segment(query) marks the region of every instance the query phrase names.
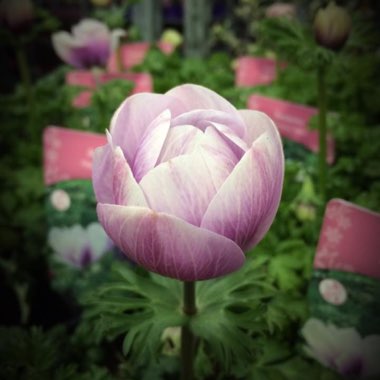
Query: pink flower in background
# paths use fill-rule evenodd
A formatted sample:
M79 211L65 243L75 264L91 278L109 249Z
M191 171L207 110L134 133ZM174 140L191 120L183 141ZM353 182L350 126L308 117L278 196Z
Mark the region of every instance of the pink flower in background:
M59 57L65 62L77 68L89 68L97 66L105 67L110 56L113 50L115 50L119 42L119 38L125 34L124 30L118 29L110 31L106 25L99 21L91 19L84 19L72 28L72 34L65 31L61 31L53 34L52 41L54 49Z
M284 170L284 159L280 136L272 120L263 113L250 110L236 110L229 102L212 91L201 86L186 84L174 88L165 94L136 94L126 99L113 116L108 137L108 144L95 150L93 166L93 184L98 203L97 209L99 220L115 244L133 261L149 270L167 276L188 281L212 278L235 271L243 265L245 258L243 251L251 248L258 244L270 227L278 207L282 190Z
M351 376L356 379L380 374L380 335L369 335L363 338L359 334L355 328L339 328L332 324L325 324L321 321L312 317L306 323L302 330L302 333L308 345L305 349L308 354L317 360L322 364L334 370L344 376Z
M57 260L78 268L82 268L102 257L112 246L111 242L101 225L95 222L90 224L85 228L78 224L71 227L54 227L50 229L48 236L48 244L53 250Z
M271 18L283 17L294 18L296 15L296 8L294 4L278 2L273 4L266 9L265 13L266 17Z

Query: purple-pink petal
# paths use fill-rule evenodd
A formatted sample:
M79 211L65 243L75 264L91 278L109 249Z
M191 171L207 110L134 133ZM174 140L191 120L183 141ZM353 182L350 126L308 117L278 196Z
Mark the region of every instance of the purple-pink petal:
M246 127L243 121L238 112L234 109L234 113L228 113L223 111L212 109L195 109L181 114L172 120L172 126L174 127L180 125L192 125L198 128L203 131L209 126L214 123L222 124L229 127L237 136L242 137L246 134Z
M191 125L182 125L170 129L158 159L157 164L167 161L177 156L188 154L192 153L197 145L199 141L203 136L202 132L198 129Z
M225 99L213 91L202 86L191 84L185 84L173 88L164 95L166 95L178 99L183 106L182 113L198 110L212 110L216 114L219 110L231 116L237 120L241 119L240 118L239 114L233 105ZM244 124L242 122L242 128L244 128Z
M158 212L164 212L180 218L194 225L199 226L201 222L203 215L216 191L207 166L201 154L195 154L188 155L184 155L176 157L159 165L147 173L141 181L140 185L151 208Z
M166 110L170 111L173 118L180 113L182 109L181 103L177 100L165 95L149 93L140 93L129 97L119 106L112 119L111 124L110 131L112 135L114 144L121 147L129 164L133 165L136 153L144 137L148 127L156 117Z
M114 201L112 203L119 205L130 206L134 206L147 207L147 202L143 192L137 182L129 165L125 159L120 147L118 147L114 150L113 159L112 181Z
M133 172L137 181L140 181L147 172L155 167L166 139L170 126L171 115L169 110L165 110L153 120L148 127L144 136L135 154L133 165Z
M282 152L281 141L277 131L274 126L257 139L236 166L232 173L226 180L211 202L202 220L201 227L205 228L227 237L235 242L244 250L251 248L259 242L268 230L273 220L279 204L282 189L284 165L284 160Z
M95 149L93 154L92 173L92 177L93 187L96 198L98 202L107 203L113 203L114 201L112 181L113 153L113 148L109 145L104 145L106 146L99 147Z
M224 275L239 269L244 263L244 255L241 249L232 241L222 236L189 224L182 220L170 215L155 212L147 208L135 207L125 207L106 204L98 204L97 210L99 219L108 234L120 249L133 261L147 269L162 275L186 281L191 281L207 279Z
M67 59L68 63L75 67L83 69L92 67L97 66L104 67L106 64L111 53L110 41L104 40L99 41L95 40L84 45L73 46L70 51Z

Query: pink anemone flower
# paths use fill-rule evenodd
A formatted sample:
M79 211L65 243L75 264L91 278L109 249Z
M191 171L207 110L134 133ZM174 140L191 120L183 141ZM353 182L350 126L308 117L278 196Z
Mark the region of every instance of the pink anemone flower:
M275 216L281 196L284 172L284 158L281 140L277 129L271 119L263 113L250 110L237 110L226 100L211 90L197 85L186 84L174 88L164 94L140 93L127 98L118 109L112 119L108 135L108 144L95 150L93 164L93 184L98 203L97 210L99 220L112 240L130 259L148 270L170 277L186 281L209 279L227 274L240 268L245 260L244 251L256 246L267 232Z
M55 51L60 58L65 62L77 68L81 69L95 67L105 67L112 52L117 47L120 37L126 34L123 30L117 29L110 31L106 25L99 21L91 19L84 19L72 28L72 34L65 31L56 32L52 36L52 43Z

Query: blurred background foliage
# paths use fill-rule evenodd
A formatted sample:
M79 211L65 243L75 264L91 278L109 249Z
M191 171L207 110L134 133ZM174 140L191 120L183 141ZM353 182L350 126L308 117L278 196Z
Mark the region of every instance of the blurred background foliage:
M6 83L0 101L1 113L0 210L0 230L2 254L0 260L0 294L3 306L0 318L0 377L8 379L84 379L176 379L178 364L176 357L161 355L158 361L145 359L139 364L122 354L122 343L128 325L118 328L124 305L117 301L106 319L107 299L103 294L109 283L120 279L120 272L131 271L129 263L107 257L82 271L52 263L46 244L47 227L44 204L46 193L42 178L42 131L48 124L103 133L115 109L132 90L132 82L117 80L99 86L93 94L90 107L79 110L73 108L70 103L79 90L63 84L69 68L59 64L53 54L34 55L32 51L51 51L49 33L43 32L39 38L26 46L33 74L34 109L28 109L26 89L15 81L16 73L11 45L1 47L7 58L1 68ZM206 59L184 58L180 49L168 56L153 45L142 64L134 67L134 71L148 71L153 75L154 91L162 93L179 84L189 82L204 85L225 97L238 108L246 108L248 96L255 93L314 106L317 102L315 61L322 58L328 66L328 127L336 139L337 160L328 170L328 198L339 197L380 212L380 175L379 60L378 31L374 27L379 13L373 13L362 2L352 1L347 3L355 13L353 31L345 48L336 55L316 46L310 28L310 21L318 2L297 1L300 22L264 18L265 9L272 1L237 0L226 2L224 18L213 23L210 37L211 53ZM222 371L220 361L209 352L216 338L202 345L197 358L198 379L214 379L213 374L217 369L221 374L220 379L278 379L301 380L306 375L311 379L338 379L336 375L307 358L303 353L298 330L308 315L306 295L322 218L323 206L311 190L316 182L316 156L295 143L285 140L286 170L283 198L275 222L267 236L251 254L246 270L259 267L256 274L262 288L249 308L257 328L242 328L253 340L250 362L235 359L228 371ZM275 57L288 62L287 69L279 71L278 79L271 85L241 88L235 86L234 59L241 54ZM123 25L130 2L114 4L111 8L97 9L87 2L67 1L49 3L50 11L65 26L89 13L113 26ZM128 23L131 39L138 37L138 32ZM242 312L226 303L226 309L238 315ZM156 350L161 351L163 342L157 342ZM51 278L52 267L58 279ZM39 0L38 5L44 7L47 3ZM137 273L145 279L147 273ZM311 186L305 189L305 180ZM177 24L173 17L171 26Z

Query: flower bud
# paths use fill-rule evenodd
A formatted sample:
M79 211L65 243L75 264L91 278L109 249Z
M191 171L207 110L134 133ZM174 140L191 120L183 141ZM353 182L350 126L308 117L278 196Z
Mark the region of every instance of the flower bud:
M160 40L165 43L168 43L176 47L182 44L183 40L183 38L182 36L177 30L173 29L166 29L163 33Z
M1 21L5 23L10 29L15 30L23 29L22 28L30 23L34 17L34 9L33 4L31 0L12 0L14 1L6 0L2 0L0 3L0 17Z
M322 8L317 11L314 21L314 33L316 41L322 46L334 50L338 50L343 47L349 35L351 27L351 20L350 16L345 8L338 6L333 2L330 2L326 8L322 9Z
M162 354L169 356L179 356L180 352L181 344L181 328L177 326L175 327L169 327L164 330L161 337L161 341L163 342Z
M103 6L107 6L113 1L111 0L91 0L91 3L96 6L102 7Z
M314 221L316 217L316 208L314 205L305 203L301 203L296 207L295 212L296 216L299 221L304 222Z

